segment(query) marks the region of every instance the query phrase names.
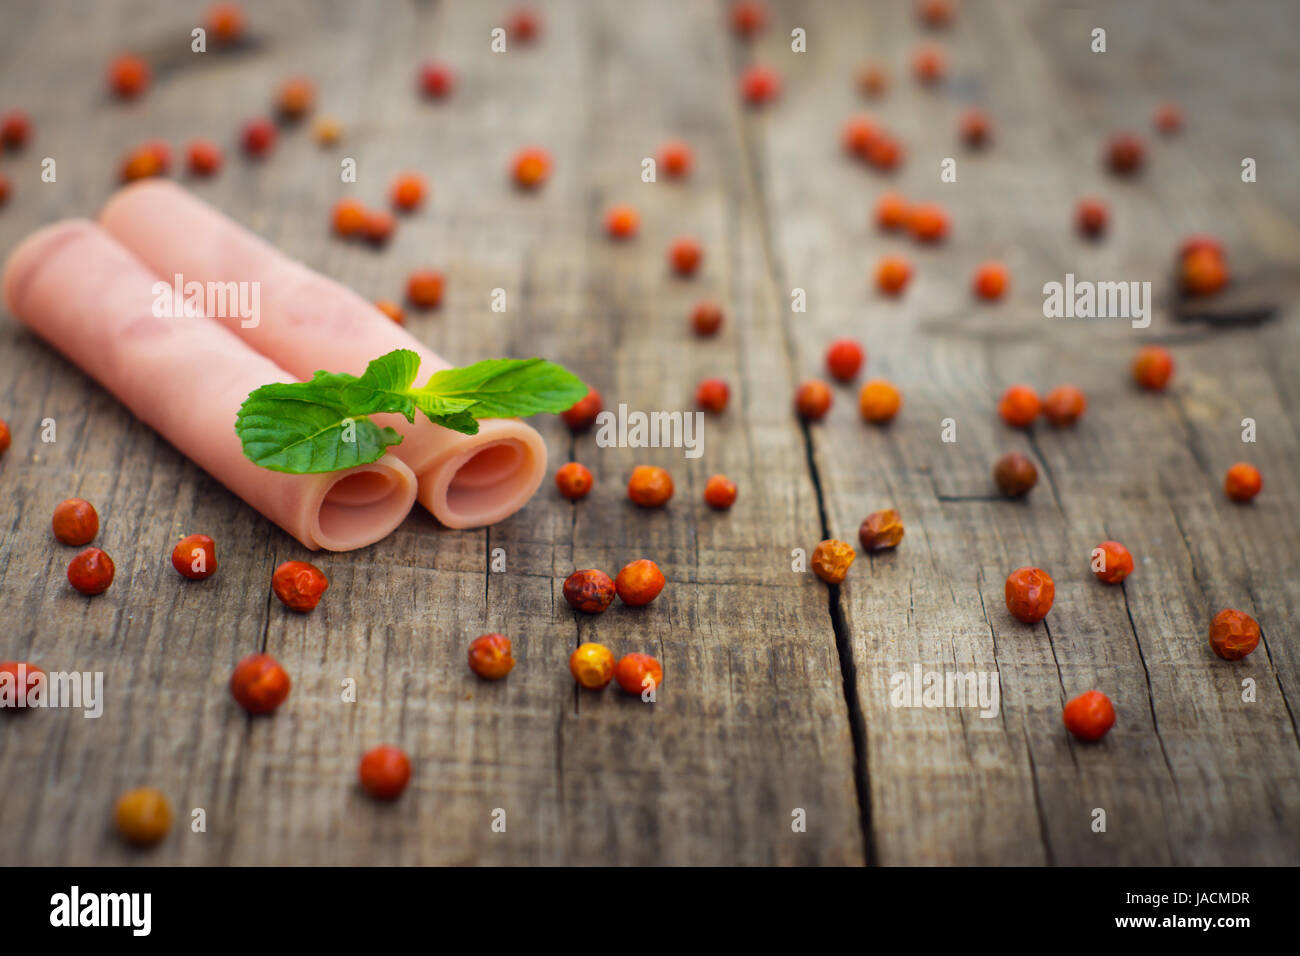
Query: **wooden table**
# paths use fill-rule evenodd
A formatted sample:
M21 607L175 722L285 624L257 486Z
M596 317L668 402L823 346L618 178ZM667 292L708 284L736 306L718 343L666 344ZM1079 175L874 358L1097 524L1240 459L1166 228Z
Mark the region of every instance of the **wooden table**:
M0 214L0 249L59 216L92 216L113 188L119 156L142 139L210 136L230 148L224 169L195 190L299 258L372 297L398 297L411 268L436 265L450 276L443 308L409 316L410 331L454 362L537 354L566 363L599 389L611 409L690 410L697 380L718 375L732 384L731 407L707 421L700 459L673 449L600 448L550 416L538 422L555 465L578 458L596 473L596 491L575 506L546 484L524 511L489 530L447 532L419 507L393 536L356 553L314 556L333 584L317 611L297 616L268 596L271 569L308 552L234 497L8 316L0 324L0 410L15 438L0 463L0 657L106 675L103 717L52 709L0 721L0 863L1215 864L1300 862L1300 649L1296 645L1300 369L1295 300L1258 328L1174 322L1167 277L1177 241L1201 229L1224 239L1235 276L1300 265L1295 6L1279 3L967 2L950 30L927 38L905 3L772 2L769 30L748 46L731 37L721 2L547 2L540 42L489 52L505 3L250 3L252 44L238 53L189 52L204 3L8 3L0 46L0 109L21 104L36 121L30 148L0 160L15 193ZM790 411L796 383L821 374L825 345L841 335L867 343L868 375L898 382L906 402L892 427L865 426L846 386L825 422L803 428ZM257 166L237 154L236 132L294 72L316 78L321 109L344 122L345 141L325 150L298 128ZM342 194L382 205L391 176L412 167L431 177L434 198L381 253L331 238L327 212ZM95 502L119 577L107 595L88 600L69 589L48 515L72 494ZM643 555L660 562L670 584L653 606L578 617L562 601L561 582L576 567L617 568ZM1080 279L1153 281L1155 321L1044 319L1042 286L1073 271ZM576 690L565 661L582 640L657 655L667 674L657 702ZM827 536L853 541L861 518L884 506L902 511L907 537L896 551L860 557L837 590L791 563ZM1011 431L993 413L1000 390L1012 382L1081 385L1090 405L1077 428ZM997 674L1000 709L893 707L891 679L922 672ZM178 812L173 833L149 853L128 851L111 830L115 795L144 783L162 788ZM294 678L291 699L273 718L247 718L225 689L235 661L259 649L277 656ZM951 211L950 241L929 248L876 231L870 210L887 187ZM906 142L906 164L891 180L842 155L840 125L866 107ZM354 782L359 754L384 741L405 747L417 767L410 791L394 805L375 805ZM1003 605L1005 575L1029 563L1054 574L1057 603L1044 625L1019 625ZM1101 744L1074 743L1060 724L1063 701L1093 687L1114 699L1119 723ZM1225 606L1256 616L1265 640L1245 661L1219 661L1205 641L1210 617ZM101 78L110 56L131 49L152 59L156 81L139 103L109 102ZM167 561L177 536L201 529L218 539L220 573L201 585L180 580ZM494 629L512 637L519 664L505 682L482 683L464 665L468 641ZM1148 140L1148 168L1130 182L1106 176L1097 158L1106 136L1128 126ZM1168 392L1139 394L1127 377L1133 351L1146 342L1169 345L1179 366ZM1024 502L1001 500L990 481L991 462L1013 449L1040 462L1040 484ZM644 512L625 499L625 480L638 462L667 466L678 488L668 508ZM690 142L698 164L688 182L641 182L641 162L671 136ZM512 152L534 142L553 152L555 175L535 196L513 190L505 173ZM735 79L748 62L772 63L786 81L781 101L759 112L740 105ZM422 102L412 89L416 62L435 55L455 65L460 85L447 102ZM1092 579L1089 551L1108 537L1132 549L1138 570L1119 588ZM1008 263L1013 288L1000 305L973 304L969 275L987 257ZM890 250L912 258L917 276L896 302L874 292L874 262ZM1101 194L1114 213L1109 237L1088 245L1071 228L1076 199ZM1232 505L1220 489L1227 466L1244 458L1261 467L1266 488L1252 505ZM950 75L930 92L909 77L910 52L928 38L946 47ZM707 253L697 278L671 278L663 253L677 234L698 235ZM989 149L962 149L956 119L966 105L985 106L996 126ZM641 210L641 235L618 245L602 234L603 210L618 201ZM716 340L690 335L688 313L705 296L723 303L728 320ZM852 77L868 58L890 68L889 94L864 108ZM1184 107L1186 131L1168 139L1150 132L1151 110L1166 98ZM704 507L704 481L721 471L741 488L730 514ZM358 160L358 185L339 183L342 157ZM1258 161L1258 183L1240 181L1245 156ZM790 51L793 28L806 29L808 53ZM939 181L943 158L956 158L957 182ZM1107 29L1107 53L1089 51L1096 26ZM1242 444L1242 419L1256 420L1258 443ZM45 156L57 160L57 182L39 180ZM507 312L491 311L492 290L507 290ZM40 441L44 418L57 421L57 441Z

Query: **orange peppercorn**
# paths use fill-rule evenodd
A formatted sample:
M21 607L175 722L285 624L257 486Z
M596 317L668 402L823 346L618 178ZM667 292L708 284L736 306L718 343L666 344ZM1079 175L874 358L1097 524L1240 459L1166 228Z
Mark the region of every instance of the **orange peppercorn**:
M820 421L828 412L832 402L832 394L830 388L823 382L819 380L809 380L800 384L796 392L795 401L795 407L798 414L804 419L810 421Z
M1072 385L1060 385L1049 391L1042 404L1042 411L1051 424L1056 427L1064 427L1074 425L1084 413L1087 405L1086 398L1081 390Z
M938 46L926 45L917 49L913 56L912 64L917 80L924 85L934 86L943 80L946 69L945 58L943 52Z
M27 113L20 109L14 109L5 113L0 119L0 142L7 150L17 150L26 145L31 133L31 122Z
M765 28L767 20L767 12L765 6L758 0L736 0L730 6L730 19L732 27L735 33L744 37L751 37Z
M360 201L352 198L339 199L334 206L332 212L332 224L335 232L339 235L345 237L359 236L365 231L368 211Z
M861 345L854 340L845 338L833 341L828 348L826 354L826 366L832 377L841 382L850 382L857 376L865 360L865 352Z
M932 29L940 29L949 25L953 12L949 0L918 0L916 5L917 15L922 24Z
M859 395L859 406L861 415L866 421L878 424L888 423L897 415L902 403L901 392L888 380L871 380L865 383Z
M286 121L295 121L300 119L312 109L315 99L315 85L306 77L292 77L283 82L277 91L275 105L279 116Z
M274 593L288 608L298 612L305 613L314 609L329 586L329 580L322 571L310 563L301 561L287 561L278 566L273 574L272 585Z
M248 713L254 715L264 715L272 713L286 700L291 688L291 682L288 674L275 658L265 653L254 653L243 658L235 667L230 682L230 691L237 703Z
M877 286L882 293L893 296L900 295L910 280L912 272L912 268L908 259L899 255L884 255L877 264L876 277Z
M1134 563L1131 553L1121 543L1114 541L1104 541L1093 550L1091 567L1095 576L1104 583L1115 584L1122 582L1134 569Z
M1182 126L1182 113L1178 106L1172 103L1164 103L1157 108L1153 115L1153 124L1160 133L1168 135L1178 132Z
M412 771L410 760L405 752L393 746L379 746L365 753L359 763L358 774L361 785L370 796L379 800L391 801L400 797L408 785Z
M910 210L904 198L897 193L887 192L879 197L875 210L876 222L881 229L888 231L895 231L907 227L910 217Z
M589 469L577 462L569 462L558 469L555 476L557 486L562 496L571 500L578 500L585 497L591 490L594 483L594 479Z
M671 498L674 488L672 478L666 470L660 467L642 465L634 468L628 483L628 496L635 503L642 507L649 508L662 506Z
M585 689L594 690L603 689L613 677L615 666L613 654L608 648L600 644L588 642L580 645L571 655L569 665L571 673L576 681Z
M194 139L187 146L188 165L192 174L198 176L209 176L218 171L222 162L222 154L219 147L211 141L206 139Z
M1256 649L1260 640L1260 629L1258 623L1251 617L1243 612L1233 609L1225 609L1216 614L1209 629L1209 643L1216 654L1226 660L1238 660L1244 658Z
M901 517L898 511L893 509L886 509L873 512L864 519L859 528L859 538L864 550L869 552L894 548L901 542L905 532Z
M671 178L680 178L689 174L693 165L693 156L690 147L684 142L677 140L671 140L661 147L659 155L659 164L663 169L666 175Z
M1013 571L1006 580L1005 589L1006 604L1011 614L1020 621L1027 624L1032 624L1042 620L1051 609L1054 599L1054 582L1048 573L1039 568L1026 566Z
M470 645L468 651L468 666L478 676L487 680L498 680L504 678L514 667L515 661L512 655L512 645L510 639L500 633L492 633L479 636Z
M641 653L631 653L620 659L615 668L615 680L627 694L642 695L648 692L652 701L657 688L663 684L663 668L654 656Z
M716 303L705 301L697 304L692 312L691 323L696 334L706 337L716 334L722 325L724 317L722 309Z
M1027 428L1033 424L1040 411L1040 401L1036 392L1028 386L1017 384L1006 388L998 403L998 413L1007 424L1013 427Z
M538 36L541 30L541 24L540 15L532 7L522 6L510 12L506 18L505 25L509 35L521 43L530 43Z
M396 226L396 220L392 214L383 210L368 210L365 217L364 232L367 241L376 246L381 246L389 240Z
M1245 462L1238 462L1231 466L1226 473L1224 485L1225 495L1234 502L1247 502L1254 498L1262 488L1262 476L1257 468Z
M1106 150L1106 158L1111 171L1119 175L1132 175L1140 170L1145 160L1145 148L1141 139L1134 134L1125 132L1116 134L1109 140Z
M331 116L319 116L313 124L313 136L320 145L325 146L333 145L341 138L343 130L341 123L335 118Z
M136 180L165 174L170 166L171 152L167 143L156 140L151 140L134 149L126 156L121 169L121 177L124 182L131 182Z
M865 64L859 71L857 77L857 85L859 90L864 96L875 97L884 93L888 86L888 76L886 72L881 66L874 64Z
M63 501L54 509L52 521L53 533L57 540L66 545L81 546L88 544L93 540L99 529L99 518L93 505L83 499L71 498Z
M1132 370L1134 378L1138 385L1149 390L1163 390L1169 382L1174 370L1173 358L1167 350L1160 346L1151 345L1141 348L1135 358Z
M515 183L522 189L534 189L540 187L549 176L551 168L551 156L546 150L536 147L529 147L519 151L513 160L512 172Z
M937 242L946 238L949 227L948 216L942 207L933 203L915 205L911 210L909 225L914 239L923 242Z
M0 679L0 686L9 685L8 694L12 703L6 701L0 704L0 709L8 709L13 713L31 706L34 702L29 703L31 697L48 677L44 670L28 662L12 661L2 661L0 665L0 675L7 675L6 679Z
M576 571L565 580L562 590L566 601L573 609L590 614L601 613L609 607L615 597L616 589L614 581L604 572L594 569L582 569Z
M611 237L617 239L626 239L635 236L638 230L639 218L637 211L632 206L620 204L613 206L608 210L605 222L606 230Z
M649 604L659 595L665 586L666 580L656 563L647 559L640 559L630 563L620 570L615 580L616 591L620 599L627 605L637 607Z
M0 419L0 455L2 455L7 451L11 444L11 433L8 424L2 419Z
M421 65L418 79L420 91L426 97L439 99L447 96L453 91L455 84L455 75L453 71L448 65L438 62L428 62Z
M986 144L991 135L991 123L987 114L983 110L971 108L963 114L960 121L960 135L964 142L972 148L979 148Z
M399 304L391 300L385 299L380 299L375 302L376 307L398 325L405 325L405 315L403 310Z
M722 474L714 474L707 480L704 493L705 502L711 507L717 510L729 510L735 502L737 495L737 484Z
M151 77L150 66L141 58L134 55L123 55L116 58L110 63L108 71L108 81L111 91L117 96L124 99L134 99L148 88Z
M271 150L277 140L277 132L275 126L269 119L260 118L248 122L242 129L241 140L245 153L251 158L262 158Z
M600 393L593 388L589 388L589 393L564 412L560 416L573 432L584 431L592 426L603 409L603 403Z
M1211 295L1217 292L1227 284L1229 276L1226 262L1222 256L1206 248L1200 248L1190 253L1182 260L1180 274L1183 290L1192 295Z
M217 571L217 561L215 551L215 543L211 537L201 534L191 534L178 541L171 554L171 562L178 573L191 580L204 580Z
M411 211L417 209L423 202L427 193L427 183L421 175L413 172L408 172L395 177L391 187L391 201L394 208L401 211Z
M1079 740L1090 742L1097 741L1107 734L1115 722L1116 717L1113 705L1107 696L1093 689L1071 700L1066 705L1063 712L1063 722L1068 731Z
M106 591L114 579L115 567L110 557L99 548L89 547L77 554L71 561L67 570L67 576L70 583L77 591L88 596L98 595Z
M669 250L669 261L672 268L679 274L683 276L689 276L696 271L703 257L703 248L696 239L689 237L680 237L671 244Z
M1177 259L1181 261L1200 251L1208 251L1220 258L1225 258L1225 251L1221 242L1216 238L1207 234L1192 234L1182 241L1177 252Z
M872 143L880 134L880 128L871 118L864 116L856 116L847 121L842 132L842 141L844 149L852 155L865 159L868 155Z
M206 16L207 29L217 44L232 44L242 39L245 26L245 19L241 7L234 3L215 3L209 9Z
M995 481L1002 493L1008 497L1019 497L1029 492L1037 482L1037 468L1029 458L1019 452L1012 452L1004 455L996 461L993 474Z
M882 132L867 145L865 157L869 164L880 170L885 171L894 169L902 162L903 150L901 143L895 137Z
M441 272L429 269L421 269L413 272L408 276L407 291L407 298L410 303L418 308L425 309L433 308L439 305L443 294L444 278Z
M1091 239L1097 239L1105 233L1108 223L1109 216L1108 209L1104 202L1099 199L1091 198L1083 198L1077 203L1075 213L1076 227L1080 234Z
M838 584L842 582L856 557L856 552L850 544L836 539L822 540L815 548L811 561L814 572L823 580L831 584Z
M700 382L697 388L695 397L697 405L706 411L716 414L720 414L725 410L729 397L729 388L726 382L720 379L710 378Z
M156 844L165 836L172 823L172 810L165 796L158 789L146 787L131 790L123 794L116 803L114 814L115 824L120 834L130 843L141 846Z
M998 262L983 262L977 269L973 278L973 288L976 295L985 300L996 300L1002 297L1009 283L1008 273L1004 265Z
M779 96L781 89L781 79L775 70L763 65L754 65L745 69L741 76L740 84L743 97L750 105L759 106L766 104Z

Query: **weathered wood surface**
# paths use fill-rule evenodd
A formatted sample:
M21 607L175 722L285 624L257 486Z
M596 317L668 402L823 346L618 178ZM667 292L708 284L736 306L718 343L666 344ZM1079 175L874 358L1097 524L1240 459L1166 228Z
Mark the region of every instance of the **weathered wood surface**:
M188 54L188 33L203 4L6 3L0 41L0 108L22 104L36 119L32 147L0 162L16 193L0 214L0 249L60 215L91 215L111 190L118 155L144 137L232 139L284 75L308 73L348 133L332 152L295 131L258 167L231 153L219 177L195 188L285 249L370 296L395 296L411 267L436 264L450 275L443 309L409 318L412 331L450 360L537 353L565 362L630 409L688 408L697 379L718 374L733 383L732 407L707 425L703 458L686 461L678 450L605 449L541 420L554 465L576 456L594 470L598 490L575 507L546 486L522 513L488 531L448 533L419 508L390 539L358 553L318 558L333 586L317 612L298 617L267 598L269 571L304 550L217 485L10 318L0 321L0 409L15 442L0 462L0 658L106 673L103 718L51 710L0 720L0 863L1279 863L1300 861L1298 485L1296 306L1258 330L1175 325L1162 307L1151 328L1041 318L1041 284L1065 276L1162 281L1174 243L1194 228L1221 234L1239 271L1300 265L1300 185L1288 174L1300 137L1287 4L968 3L945 35L952 73L942 90L922 92L903 74L920 33L906 4L772 3L771 29L750 47L733 41L718 3L547 3L543 41L494 56L487 43L503 4L250 4L256 45L235 55ZM826 423L803 430L788 410L795 383L819 372L825 342L848 333L868 343L868 373L900 384L906 406L889 429L863 427L845 389ZM329 239L327 210L346 191L378 204L393 173L427 171L435 196L381 254ZM858 103L851 72L866 57L889 64L895 84L873 111L907 141L908 161L891 182L842 158L837 132ZM93 601L69 591L47 521L55 502L76 493L98 505L118 582ZM617 568L640 555L659 560L671 584L651 608L575 619L559 593L573 567ZM900 508L909 530L897 553L860 558L838 592L790 568L791 551L831 534L850 541L869 510ZM565 660L582 639L659 655L667 673L658 704L575 690ZM998 671L1003 697L1000 715L891 707L889 677L919 663L926 671ZM1083 386L1091 405L1078 429L1013 434L992 413L998 391L1015 381ZM1152 144L1148 172L1132 184L1104 178L1095 157L1112 128L1147 128L1150 108L1167 97L1185 105L1187 132ZM873 232L870 206L886 185L947 204L955 225L949 243L929 250ZM118 791L147 782L170 794L181 825L151 853L128 852L111 833L110 807ZM273 719L248 720L224 689L235 660L264 647L294 675L292 698ZM358 754L381 741L403 745L417 764L411 791L394 806L374 806L353 783ZM1005 573L1028 562L1050 569L1059 592L1045 627L1016 624L1001 599ZM1100 746L1075 745L1059 726L1062 701L1094 686L1115 699L1120 723ZM1260 619L1266 646L1236 665L1214 659L1204 641L1210 615L1229 605ZM130 48L160 64L153 90L130 107L104 100L101 65ZM1169 393L1140 396L1126 384L1130 352L1147 340L1170 343L1180 366ZM464 668L465 644L488 629L512 635L519 664L505 683L482 684ZM221 572L203 584L181 582L165 560L175 536L200 529L218 538ZM1042 463L1041 484L1024 504L991 496L992 459L1016 447ZM642 513L623 498L625 476L640 461L668 466L679 490L666 511ZM784 100L761 114L739 107L734 76L751 59L774 64L787 79ZM689 182L642 184L639 161L672 135L694 145L698 168ZM537 196L519 196L504 179L510 153L533 142L553 151L556 176ZM1106 536L1126 541L1139 567L1122 588L1100 587L1087 572L1088 551ZM1073 200L1095 190L1111 199L1114 230L1103 244L1083 245L1069 230ZM434 106L412 94L414 63L436 53L460 71L457 95ZM879 300L869 281L876 256L899 247L919 272L901 301ZM975 308L966 285L976 262L1007 260L1014 286L1005 304ZM956 114L967 102L987 106L997 125L992 148L970 155L955 144ZM663 249L676 234L698 234L708 250L702 275L687 282L667 276ZM1222 499L1222 471L1243 457L1263 468L1266 492L1246 508ZM620 200L642 210L640 238L615 246L601 234L602 209ZM689 336L685 315L705 295L724 302L729 322L712 342ZM705 477L720 470L741 485L735 510L715 515L700 501ZM359 186L337 182L342 155L358 158ZM1258 159L1261 182L1239 182L1241 156ZM1091 27L1107 28L1109 53L1087 52ZM940 184L938 162L956 156L958 183ZM1241 418L1257 419L1259 444L1240 444ZM38 181L43 156L57 158L58 183ZM793 27L807 29L809 53L789 52ZM791 288L807 290L808 313L790 312ZM58 442L38 441L44 417L58 420ZM939 441L944 417L957 419L958 441ZM505 549L507 571L488 571L491 549ZM488 309L496 287L510 296L506 314ZM345 678L358 681L358 703L340 701ZM206 810L206 833L187 828L194 807ZM1095 807L1107 810L1107 833L1090 830ZM791 832L793 809L807 811L807 833Z

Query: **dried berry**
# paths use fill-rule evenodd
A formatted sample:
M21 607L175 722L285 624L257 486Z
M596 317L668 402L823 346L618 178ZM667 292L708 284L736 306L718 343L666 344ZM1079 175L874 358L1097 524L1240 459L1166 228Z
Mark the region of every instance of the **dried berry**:
M241 141L246 154L252 158L262 158L269 152L274 145L277 138L277 132L273 123L267 119L261 118L250 121L244 126L241 136Z
M714 474L707 480L704 493L705 502L711 507L717 510L729 510L735 502L737 495L737 487L735 482L721 474Z
M230 45L242 39L245 26L245 19L241 7L234 3L215 3L208 11L206 18L208 32L218 45Z
M1208 249L1195 249L1183 258L1180 270L1180 277L1183 290L1190 295L1205 296L1212 295L1224 287L1228 282L1229 274L1226 262L1222 256Z
M1225 609L1216 614L1209 629L1209 643L1216 654L1226 660L1240 660L1255 650L1260 640L1260 629L1258 623L1251 617L1243 612L1233 609Z
M390 198L394 209L406 212L415 210L424 202L428 189L426 180L419 174L412 172L407 172L396 177L393 181L390 188Z
M505 21L505 26L510 37L524 44L531 43L539 34L541 30L541 22L540 15L533 8L522 6L515 9L508 14Z
M953 13L950 0L917 0L916 9L918 18L923 25L932 29L941 29L946 27L950 24Z
M392 214L383 210L369 210L366 215L364 229L364 234L367 241L376 246L381 246L389 240L396 226L396 220Z
M779 74L769 67L761 65L752 65L744 70L741 76L740 85L743 98L751 105L761 106L777 98L781 91L781 80Z
M71 561L67 570L67 576L70 583L76 590L85 595L92 596L104 593L112 583L115 573L115 567L111 558L99 548L91 547L78 553Z
M615 581L616 590L620 599L629 606L643 606L654 600L664 588L666 580L656 563L647 559L640 559L627 565L619 571Z
M662 506L671 498L674 488L672 478L666 470L660 467L643 465L635 467L629 479L628 496L632 501L642 507L650 508Z
M52 521L53 533L57 540L66 545L81 546L89 544L99 531L99 520L97 512L89 502L79 498L71 498L63 501L55 508Z
M877 264L876 277L877 286L882 293L895 296L901 294L910 280L912 273L912 268L908 259L902 256L893 254L883 256Z
M600 394L592 387L586 395L565 412L561 413L561 417L571 430L577 432L589 429L595 422L597 417L603 409L603 403Z
M117 830L127 841L140 846L155 844L165 836L172 822L172 811L166 798L158 789L146 787L131 790L123 794L116 803L114 817Z
M1081 390L1072 385L1062 385L1054 388L1048 393L1042 404L1042 412L1051 424L1056 427L1064 427L1074 425L1084 413L1087 405L1086 398Z
M1175 257L1180 261L1184 260L1195 253L1202 251L1208 251L1220 258L1225 258L1225 251L1221 242L1213 236L1207 234L1200 233L1187 236L1180 244Z
M515 663L510 639L498 633L480 635L470 645L468 651L468 665L475 674L486 680L498 680L504 678L512 669Z
M983 110L972 108L964 113L960 120L960 135L964 142L972 148L979 148L986 144L991 136L991 123L987 114Z
M1083 236L1092 239L1098 238L1104 234L1108 226L1109 214L1108 209L1104 202L1099 199L1091 198L1085 198L1078 202L1075 213L1076 227Z
M1174 362L1169 352L1161 346L1152 345L1141 348L1135 358L1132 369L1133 376L1138 385L1149 390L1161 390L1165 388L1174 371Z
M333 116L319 116L313 124L313 136L318 143L323 146L331 146L341 138L343 131L342 124Z
M171 562L178 573L191 580L203 580L214 574L217 569L217 561L215 553L215 543L211 537L201 534L191 534L179 540L171 555Z
M917 49L913 55L912 64L914 73L918 81L924 85L935 85L942 81L946 70L946 64L943 52L939 47L932 45L926 45Z
M379 746L364 754L359 764L358 773L361 785L369 795L376 799L389 801L397 799L405 790L411 777L411 765L409 757L401 749L391 746Z
M1005 390L998 403L998 414L1009 426L1026 428L1032 425L1040 411L1040 401L1035 391L1027 385L1011 385Z
M836 539L828 539L820 542L814 550L811 561L814 572L823 580L831 584L838 584L842 582L856 557L856 552L850 544Z
M274 593L286 606L295 611L305 613L315 608L329 585L328 579L323 572L310 563L299 561L287 561L278 566L273 574L272 585Z
M1141 169L1145 158L1145 148L1141 139L1133 133L1119 133L1111 138L1106 147L1106 160L1111 170L1118 175L1132 175Z
M889 192L880 195L875 208L875 219L880 228L887 231L895 231L906 227L910 220L910 210L907 203L903 197L897 193Z
M1113 706L1109 698L1093 689L1069 701L1063 710L1063 722L1068 731L1079 740L1091 742L1101 739L1114 725L1116 717Z
M12 438L10 429L6 421L0 418L0 455L3 455L11 445Z
M890 135L882 132L867 146L865 158L869 164L881 171L888 171L894 169L902 162L903 150L901 145L897 139Z
M990 301L1000 299L1004 294L1009 283L1008 273L1004 265L998 262L989 261L981 264L977 269L972 280L973 290L978 297Z
M398 325L404 325L405 321L405 317L404 312L399 304L391 300L381 299L374 303L376 307Z
M861 415L866 421L878 424L888 423L897 415L902 403L901 393L890 381L877 379L866 382L859 395L859 406Z
M691 321L692 327L696 334L706 337L716 334L722 325L724 317L722 310L716 303L705 301L697 304L692 312Z
M841 135L841 141L846 152L854 156L864 159L868 158L872 144L881 133L881 129L875 121L869 117L863 116L856 116L851 118L846 122Z
M571 500L578 500L586 496L592 490L594 479L589 469L577 462L570 462L558 468L555 478L557 486L562 496Z
M11 191L11 187L10 180L2 174L0 174L0 206L2 206L8 201Z
M611 207L607 212L605 222L607 232L613 239L626 239L634 237L638 231L639 221L639 216L635 208L629 205L619 204Z
M1226 473L1224 485L1225 493L1229 499L1238 502L1250 501L1258 494L1262 487L1262 476L1257 468L1245 462L1238 462L1231 466Z
M641 653L631 653L618 660L615 669L615 680L627 694L640 695L648 692L652 700L657 688L663 684L663 668L654 656Z
M1183 121L1181 111L1177 105L1172 103L1164 103L1159 106L1153 115L1153 124L1160 133L1168 135L1178 132L1181 128Z
M607 609L616 595L616 588L614 583L605 572L593 569L584 569L576 571L567 578L562 589L566 602L574 609L590 614L600 613Z
M877 97L884 93L888 87L888 76L884 68L876 64L867 64L860 68L857 77L857 87L864 96L871 97Z
M5 689L0 695L0 708L14 713L36 704L30 698L47 679L45 672L40 668L28 662L4 661L0 663L0 687Z
M1010 613L1021 622L1031 624L1041 621L1051 609L1054 599L1054 581L1043 569L1026 566L1013 571L1006 580L1005 589L1006 604Z
M276 94L275 104L277 112L282 119L288 121L297 121L307 114L313 107L315 99L315 91L313 83L305 77L292 77L282 83Z
M796 392L795 401L795 406L798 413L803 419L810 421L820 421L828 412L832 402L832 394L830 388L823 382L819 380L811 380L801 383Z
M840 382L850 382L857 376L865 360L865 352L861 345L854 340L845 338L837 340L831 343L826 352L826 366L831 376Z
M661 147L659 158L659 164L667 176L671 178L680 178L688 175L693 165L693 155L688 145L680 141L674 140L666 143Z
M758 0L736 0L730 6L730 19L732 28L736 34L745 37L749 37L761 31L766 26L767 14L765 6Z
M339 199L333 207L331 220L334 231L339 235L345 237L351 237L361 235L365 230L368 211L360 201L352 198Z
M430 98L442 98L450 94L454 88L455 82L455 74L448 65L437 62L429 62L421 65L419 72L419 87L422 94Z
M692 275L697 269L703 256L703 251L699 242L693 238L687 237L679 237L670 246L668 256L671 268L680 275L685 276Z
M864 550L869 552L897 547L904 535L904 528L900 514L895 509L885 509L871 513L864 519L859 528L859 538Z
M1131 553L1121 543L1114 541L1104 541L1092 551L1091 568L1095 576L1104 583L1115 584L1122 582L1134 569L1134 563Z
M512 176L517 186L524 189L535 189L541 186L549 176L551 169L551 157L547 151L538 147L529 147L521 150L516 154L512 164Z
M413 272L409 275L407 285L407 298L410 303L417 308L426 309L434 308L440 304L442 298L444 285L444 278L442 273L436 270L428 269L421 269Z
M712 378L703 380L697 387L695 398L698 406L704 410L718 415L725 410L729 397L729 386L721 379Z
M124 159L121 170L121 177L124 182L131 182L141 179L165 174L170 167L171 151L168 144L159 140L151 140L132 150Z
M949 227L948 215L940 205L932 203L925 203L912 207L909 218L909 226L914 238L922 242L937 242L946 238Z
M134 99L148 88L151 77L150 66L140 57L132 55L124 55L116 58L110 63L108 71L108 82L111 92L123 99Z
M570 671L576 681L583 687L590 690L598 690L603 688L609 683L613 676L615 665L613 654L608 648L600 644L588 642L580 645L572 654L569 661Z
M1029 492L1037 482L1037 469L1029 458L1018 452L1004 454L996 463L993 474L999 488L1007 497L1019 497Z
M291 688L291 682L288 674L275 658L265 653L255 653L245 657L235 667L229 685L232 696L245 711L253 715L264 715L272 713L286 700Z
M23 110L14 109L5 113L0 120L0 143L5 149L14 150L21 149L27 143L31 133L31 122L29 117Z
M222 161L222 154L220 148L210 140L204 139L195 139L190 142L187 147L188 166L191 173L196 176L209 176L215 174L220 168Z

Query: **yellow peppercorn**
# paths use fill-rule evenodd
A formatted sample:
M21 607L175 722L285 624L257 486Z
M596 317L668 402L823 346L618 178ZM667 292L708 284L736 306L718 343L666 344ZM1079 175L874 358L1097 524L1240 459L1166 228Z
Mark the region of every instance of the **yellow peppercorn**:
M600 690L609 683L614 674L615 662L612 652L605 646L595 643L584 643L577 648L570 657L569 667L576 681L585 688L593 690Z
M149 786L128 791L119 798L115 810L115 822L120 833L130 842L139 845L155 844L165 836L172 822L172 812L166 797L158 790Z

